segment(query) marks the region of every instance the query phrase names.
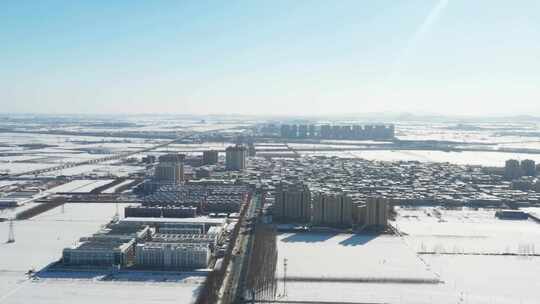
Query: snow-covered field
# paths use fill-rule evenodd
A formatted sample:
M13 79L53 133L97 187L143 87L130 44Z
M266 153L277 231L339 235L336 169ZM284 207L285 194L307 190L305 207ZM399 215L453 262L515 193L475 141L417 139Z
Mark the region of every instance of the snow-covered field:
M279 299L285 301L330 301L402 304L454 304L459 303L482 304L537 304L540 297L540 281L538 277L540 266L539 258L525 258L505 256L430 256L425 260L435 270L440 273L444 284L396 284L366 283L300 282L287 282L287 296ZM279 284L279 294L283 294L283 284ZM327 262L323 260L321 264Z
M435 216L434 208L406 209L400 208L396 221L391 223L401 231L407 234L404 238L415 251L433 251L441 253L514 253L518 254L531 253L535 250L540 254L540 224L530 220L501 220L494 217L495 210L473 210L469 209L459 210L449 210L437 209L441 215L440 219Z
M115 191L119 188L124 186L133 182L135 180L128 179L114 186L109 188L102 192L102 193L109 194L115 193Z
M83 304L108 303L120 304L157 303L177 303L188 304L193 303L195 299L202 282L202 278L197 281L191 280L184 282L165 283L159 282L111 282L107 281L103 282L94 280L82 279L41 279L37 281L24 281L16 285L15 289L11 289L5 293L0 298L0 303L5 304L23 303L46 304L71 303Z
M66 192L75 193L88 193L94 189L99 187L110 183L115 180L75 180L51 189L47 190L47 192L52 193L62 193Z
M493 210L441 210L441 219L435 216L433 208L399 209L396 221L390 222L408 235L402 237L394 236L379 236L307 233L289 233L278 235L278 278L283 278L283 260L287 258L287 277L292 279L303 278L307 280L287 281L285 297L282 282L278 285L279 301L324 301L335 302L407 304L444 304L467 303L484 304L499 303L512 304L516 303L535 304L540 297L540 281L537 276L540 271L540 256L464 255L452 253L533 253L534 248L540 248L540 225L530 220L520 221L497 220ZM358 282L331 282L337 278L370 278L439 278L443 283L435 284L415 284L397 281L364 283ZM420 250L452 254L416 254ZM319 278L320 282L309 281L310 278Z
M94 233L114 216L116 209L116 204L68 204L63 207L58 207L28 220L14 222L15 243L8 244L4 242L0 243L0 303L33 303L37 304L68 303L189 303L196 297L197 291L204 278L189 278L181 282L172 283L152 282L98 281L91 279L41 278L37 281L29 281L24 273L30 269L38 270L57 260L61 257L62 249L71 245L81 237ZM0 222L0 236L8 238L8 222ZM122 217L124 204L121 204L118 208Z
M423 263L401 238L392 236L382 236L321 233L286 233L278 236L278 275L283 276L283 261L286 257L288 261L287 275L292 277L311 278L338 278L367 279L392 278L436 279L435 275L429 271Z

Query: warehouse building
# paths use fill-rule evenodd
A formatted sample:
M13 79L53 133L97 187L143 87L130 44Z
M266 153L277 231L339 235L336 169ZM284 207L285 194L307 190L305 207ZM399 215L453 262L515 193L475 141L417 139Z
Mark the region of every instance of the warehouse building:
M128 206L124 208L125 217L153 217L176 218L185 218L196 217L197 213L197 208L189 206L185 207L181 206Z
M89 237L84 237L80 239L78 243L73 246L64 249L62 255L62 264L70 266L114 266L112 265L124 266L132 260L134 255L134 246L137 241L143 241L149 239L152 230L146 225L127 225L121 222L115 222L109 224L96 233Z
M129 241L111 238L112 239L88 239L80 242L72 247L64 249L62 255L62 264L70 266L115 266L113 265L125 266L133 255L133 249L135 242L133 239Z
M519 210L498 210L500 211L496 211L495 216L496 217L500 219L509 220L527 220L529 216L527 213Z

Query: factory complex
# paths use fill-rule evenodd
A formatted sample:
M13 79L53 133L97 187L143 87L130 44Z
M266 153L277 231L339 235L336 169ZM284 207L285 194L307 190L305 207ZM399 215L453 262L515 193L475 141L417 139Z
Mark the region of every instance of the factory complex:
M62 268L88 268L103 267L146 269L181 270L207 268L212 257L216 257L226 247L225 236L226 219L206 221L188 221L184 219L170 219L162 222L159 218L130 218L130 220L113 220L98 232L88 237L82 237L77 244L63 250L62 259L58 266Z

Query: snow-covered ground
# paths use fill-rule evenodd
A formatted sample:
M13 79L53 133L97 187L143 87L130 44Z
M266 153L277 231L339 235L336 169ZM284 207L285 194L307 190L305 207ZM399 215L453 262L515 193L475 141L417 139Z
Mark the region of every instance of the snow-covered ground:
M520 221L497 220L493 210L441 210L440 221L431 208L407 209L398 209L397 221L391 223L408 235L402 237L394 236L371 237L366 235L303 233L289 233L278 235L278 278L283 278L283 261L287 258L287 277L292 279L303 278L307 280L287 281L285 297L282 280L278 285L279 301L299 301L355 302L401 304L440 304L473 303L477 304L506 303L536 304L540 296L540 281L537 276L540 271L540 256L464 255L452 253L533 253L535 248L540 248L540 225L530 220ZM384 283L332 282L333 278L439 278L443 283L435 284L414 284L397 280ZM416 254L422 250L451 254ZM308 281L309 277L322 279L322 282Z
M288 262L287 275L292 277L323 278L350 278L354 279L389 278L395 279L402 278L429 279L436 279L435 275L429 271L423 263L401 238L392 236L384 236L320 233L286 233L278 236L278 272L281 277L283 273L283 261L286 257Z
M403 238L417 251L433 251L443 253L511 253L522 254L528 252L532 254L534 250L540 254L540 224L530 220L502 220L495 218L495 210L480 210L476 211L471 209L455 210L436 209L441 215L440 219L435 216L434 208L406 209L400 208L398 212L398 216L392 224L408 235Z
M102 192L102 193L109 194L115 193L116 189L131 183L135 180L128 179L114 186L109 188Z
M105 185L112 182L114 180L74 180L62 185L55 187L51 189L47 190L47 192L52 193L64 193L68 192L73 193L87 193L98 187Z
M38 270L57 260L61 257L62 249L71 245L81 237L94 233L112 218L116 212L116 204L84 204L67 204L63 207L58 207L28 220L14 221L15 243L0 243L0 303L33 303L37 304L68 303L191 303L196 296L204 277L189 278L180 282L171 283L151 282L98 281L91 279L41 278L37 281L29 281L24 273L32 268ZM9 222L0 222L0 235L7 238ZM119 204L120 217L122 217L124 204Z
M44 304L72 303L83 304L91 304L100 303L105 304L112 303L116 304L161 303L176 303L189 304L194 302L202 282L202 278L197 281L192 280L185 282L163 283L165 282L118 282L100 281L84 279L41 279L37 281L24 281L11 288L0 296L0 303L5 304L25 303Z
M540 266L539 258L526 258L507 256L429 256L425 261L440 274L444 284L403 284L308 282L286 282L287 296L278 300L305 301L332 301L401 304L454 304L458 303L485 304L497 303L502 304L537 304L540 297L540 281L538 277ZM283 284L280 282L278 293L283 295ZM321 264L327 262L323 260Z

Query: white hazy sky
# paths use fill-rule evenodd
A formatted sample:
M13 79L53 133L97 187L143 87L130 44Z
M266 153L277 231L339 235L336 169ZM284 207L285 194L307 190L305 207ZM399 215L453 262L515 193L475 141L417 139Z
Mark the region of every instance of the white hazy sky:
M13 1L0 3L0 112L87 113L275 114L304 115L367 113L388 111L461 115L540 114L540 0L388 0L366 1L146 1L142 3L130 1L44 1Z

